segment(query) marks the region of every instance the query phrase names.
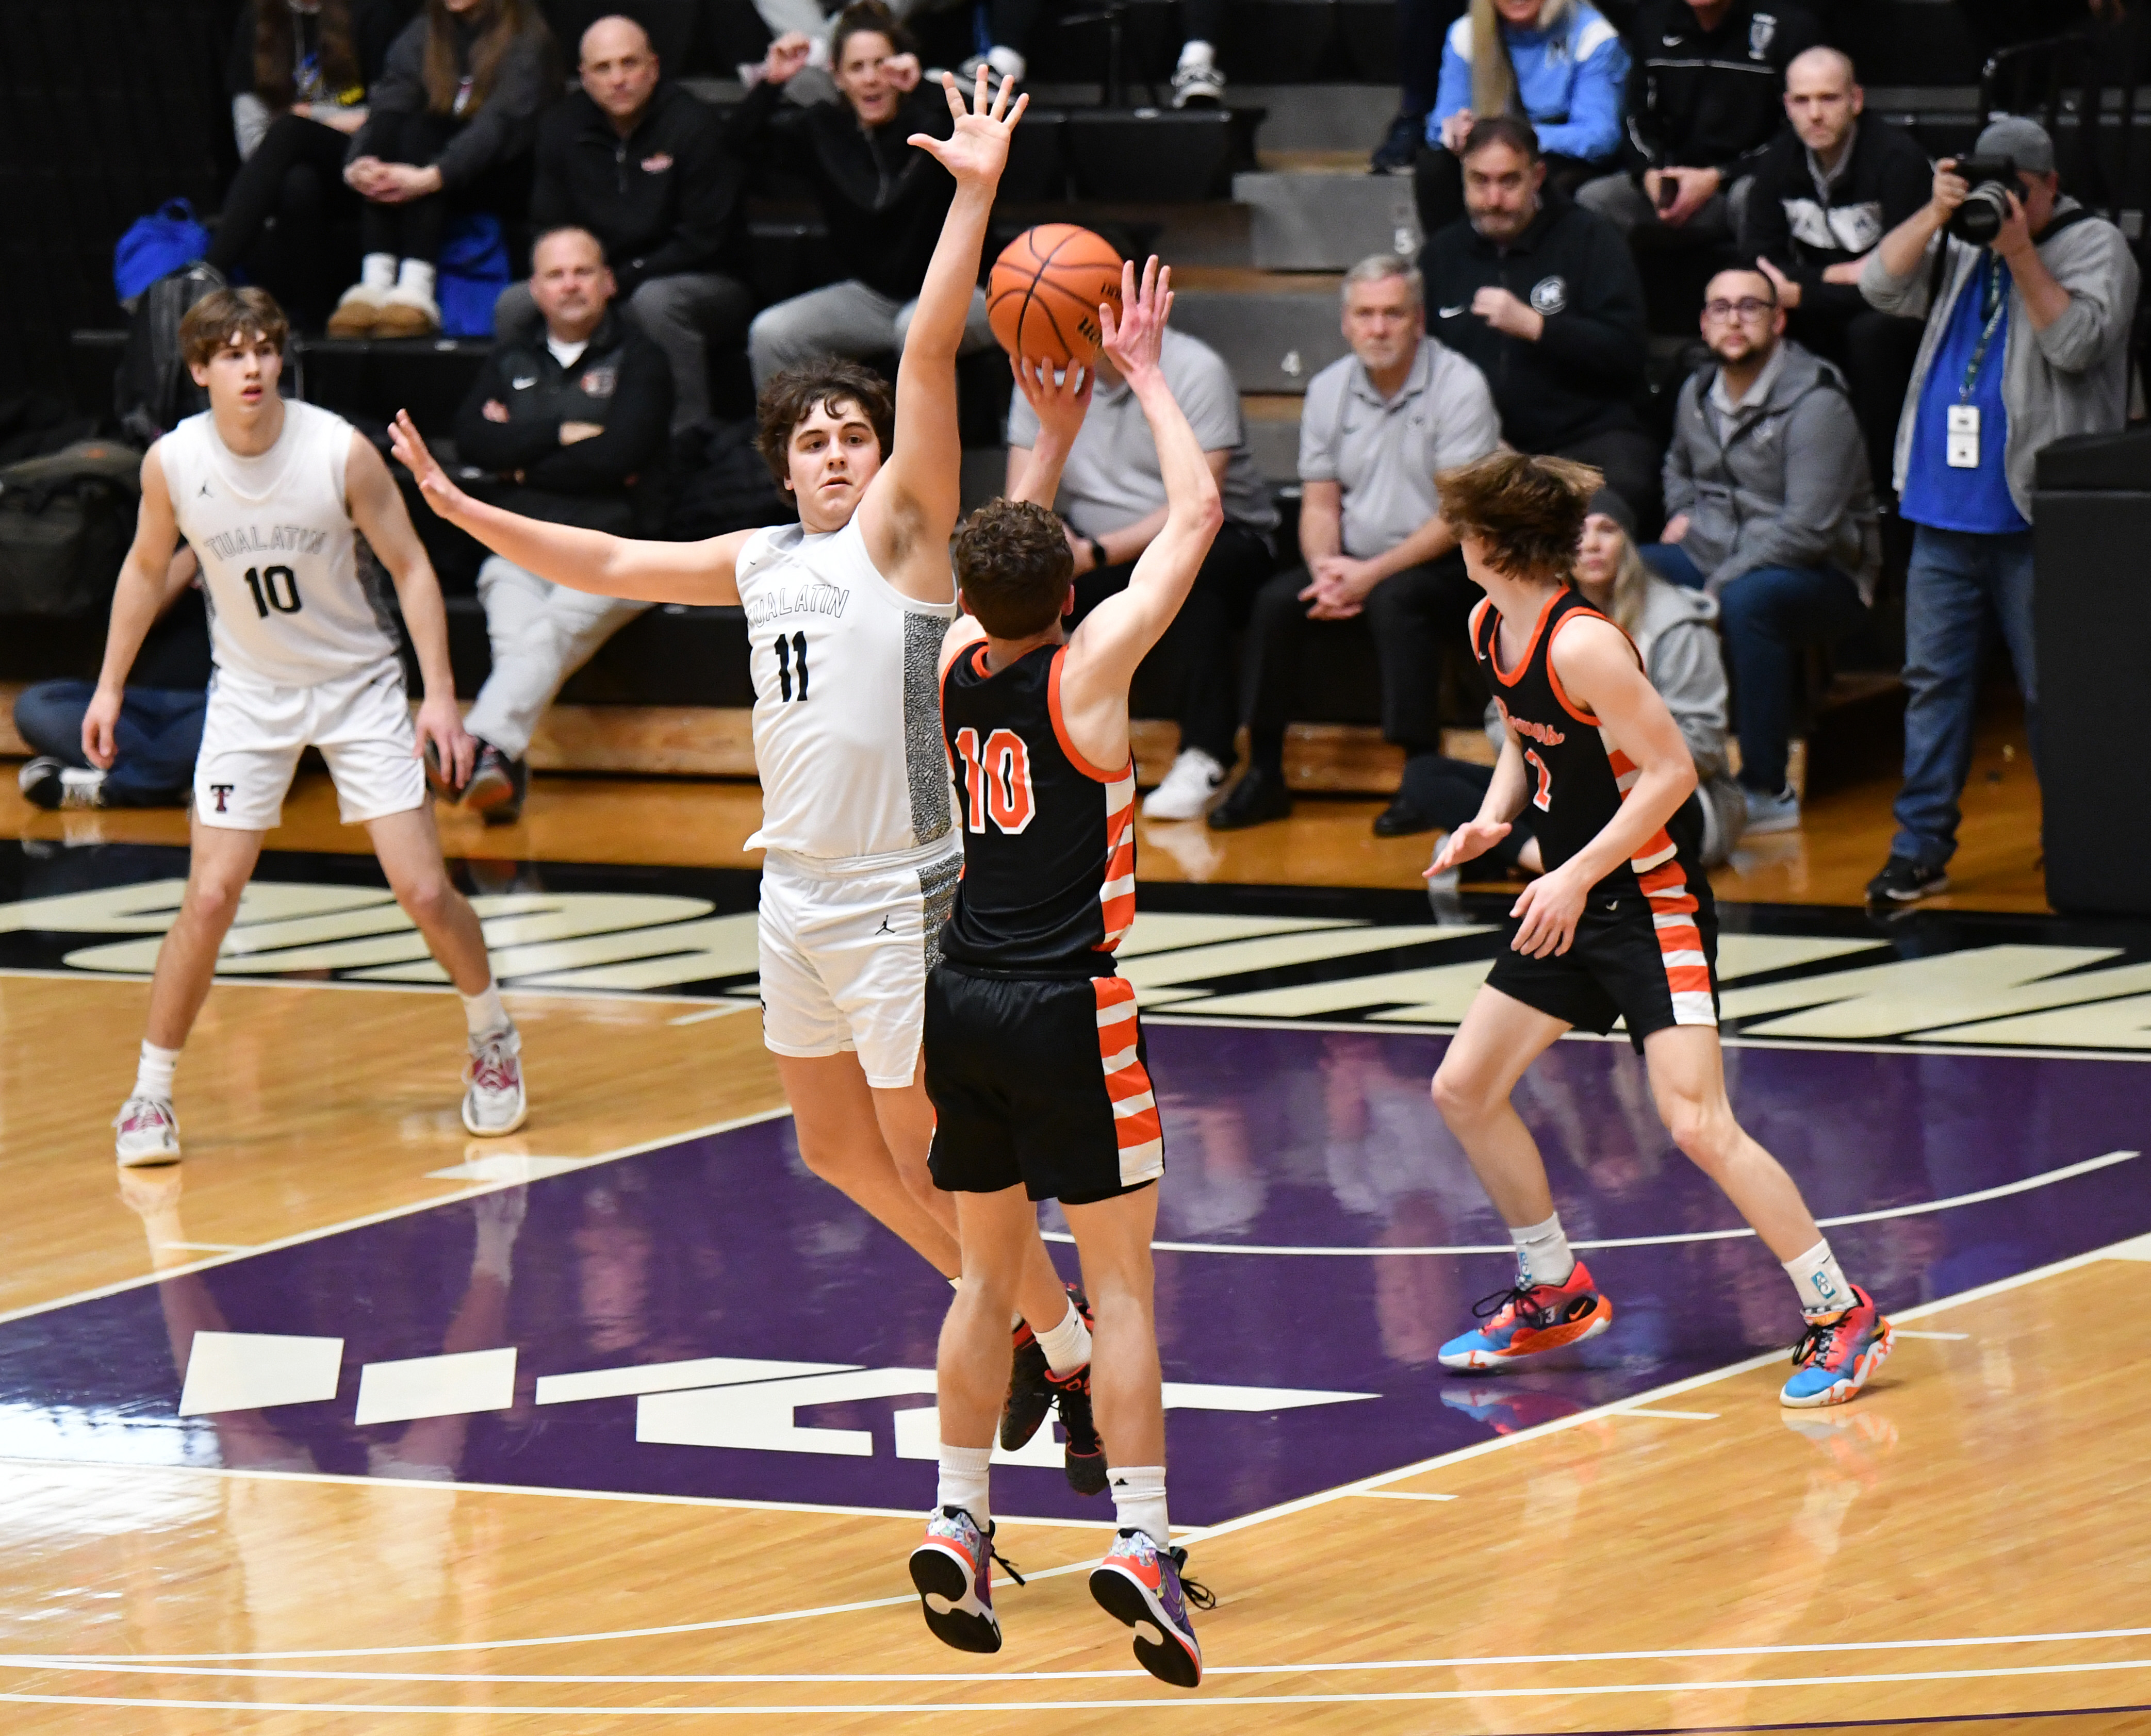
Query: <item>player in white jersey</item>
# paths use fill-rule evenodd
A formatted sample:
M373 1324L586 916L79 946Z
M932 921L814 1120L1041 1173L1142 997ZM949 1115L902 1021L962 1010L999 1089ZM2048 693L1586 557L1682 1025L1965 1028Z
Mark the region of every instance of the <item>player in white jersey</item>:
M463 996L470 1041L462 1118L474 1135L507 1134L526 1114L518 1033L501 1003L477 916L447 875L417 744L419 737L467 776L474 747L455 710L442 595L387 467L373 447L337 416L277 394L286 320L263 291L217 291L189 309L180 330L183 355L211 405L157 441L143 459L138 530L119 578L99 684L83 722L84 752L99 767L112 764L124 680L155 614L164 577L180 537L195 550L209 604L215 668L196 767L189 878L180 912L159 953L136 1086L116 1120L118 1162L128 1167L176 1162L180 1153L172 1085L179 1053L212 984L217 954L305 747L316 746L329 765L344 823L366 825L390 886ZM357 564L355 537L360 531L393 583L426 684L414 735L387 599L368 590Z
M765 387L759 410L761 451L797 504L800 523L686 544L642 542L520 518L470 499L443 473L406 417L397 418L394 447L436 511L524 570L584 591L658 602L744 605L749 623L754 687L753 736L764 801L759 953L765 1036L792 1108L801 1157L953 1279L961 1270L953 1208L927 1172L934 1120L921 1070L924 986L962 863L940 726L936 655L956 610L948 544L959 511L960 449L954 369L1010 133L1026 103L1004 87L989 108L983 73L969 109L954 78L944 78L954 126L949 139L912 136L955 176L957 189L905 338L894 397L870 371L836 361L778 375ZM1055 1378L1073 1380L1089 1364L1089 1333L1039 1243L1015 1298ZM1104 1469L1090 1433L1086 1391L1064 1395L1071 1483L1101 1491Z

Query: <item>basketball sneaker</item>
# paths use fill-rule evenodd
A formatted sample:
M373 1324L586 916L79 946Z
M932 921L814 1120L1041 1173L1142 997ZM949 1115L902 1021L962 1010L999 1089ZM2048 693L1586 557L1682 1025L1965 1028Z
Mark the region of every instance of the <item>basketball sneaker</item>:
M1049 1376L1064 1434L1064 1474L1073 1492L1088 1497L1102 1493L1107 1485L1108 1465L1093 1417L1090 1391L1090 1366L1086 1364L1065 1378Z
M1868 1293L1855 1283L1855 1305L1834 1314L1809 1318L1805 1332L1792 1354L1794 1372L1781 1390L1780 1404L1794 1408L1812 1408L1845 1403L1859 1393L1893 1349L1893 1330Z
M169 1101L136 1094L125 1101L113 1124L116 1130L115 1152L117 1162L123 1167L144 1167L173 1164L181 1160L176 1116Z
M1438 1354L1442 1366L1453 1371L1472 1371L1499 1367L1596 1337L1610 1327L1613 1312L1609 1300L1597 1292L1585 1265L1579 1260L1562 1285L1516 1286L1484 1298L1474 1307L1474 1314L1486 1324L1446 1343Z
M1183 1575L1187 1552L1182 1548L1160 1549L1146 1531L1122 1528L1101 1563L1091 1572L1090 1585L1093 1597L1106 1612L1134 1631L1133 1648L1137 1661L1153 1676L1176 1687L1192 1688L1200 1684L1202 1659L1187 1608L1212 1609L1217 1601L1208 1589Z
M480 813L488 825L514 824L519 817L528 790L529 772L526 762L513 760L491 744L481 743L475 758L472 775L462 794L463 805Z
M462 1106L462 1119L468 1132L479 1136L499 1136L516 1131L527 1117L527 1101L519 1060L519 1034L512 1025L470 1040L470 1060L464 1074L467 1088Z
M992 1565L998 1561L1016 1585L1025 1583L1019 1573L993 1546L993 1528L980 1529L968 1510L944 1506L929 1516L924 1538L910 1555L909 1569L929 1631L946 1645L970 1652L995 1652L1001 1647L1001 1631L991 1603Z
M1006 1451L1015 1452L1033 1437L1053 1407L1055 1394L1048 1359L1028 1322L1019 1321L1014 1331L1013 1366L999 1432L1000 1445ZM1087 1328L1094 1324L1086 1298L1075 1284L1064 1287Z

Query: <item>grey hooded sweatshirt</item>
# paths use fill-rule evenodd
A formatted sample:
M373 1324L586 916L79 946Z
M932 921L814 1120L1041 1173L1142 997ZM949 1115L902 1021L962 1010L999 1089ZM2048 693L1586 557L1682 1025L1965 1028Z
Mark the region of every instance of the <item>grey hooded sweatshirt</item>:
M1699 370L1683 385L1663 472L1667 516L1686 514L1691 524L1678 545L1703 572L1711 595L1746 573L1766 567L1835 568L1857 583L1863 602L1871 605L1881 562L1879 529L1864 444L1843 377L1833 365L1786 340L1772 367L1736 409L1724 433L1710 397L1719 372L1715 364Z

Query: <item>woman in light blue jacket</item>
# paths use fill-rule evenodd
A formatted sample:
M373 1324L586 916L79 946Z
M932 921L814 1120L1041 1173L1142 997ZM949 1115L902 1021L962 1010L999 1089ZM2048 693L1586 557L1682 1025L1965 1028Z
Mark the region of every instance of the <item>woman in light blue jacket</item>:
M1473 0L1445 38L1435 106L1425 119L1425 148L1419 154L1415 176L1423 225L1428 234L1464 215L1459 151L1474 119L1509 113L1530 119L1537 133L1551 183L1564 193L1615 166L1630 58L1614 26L1584 0Z

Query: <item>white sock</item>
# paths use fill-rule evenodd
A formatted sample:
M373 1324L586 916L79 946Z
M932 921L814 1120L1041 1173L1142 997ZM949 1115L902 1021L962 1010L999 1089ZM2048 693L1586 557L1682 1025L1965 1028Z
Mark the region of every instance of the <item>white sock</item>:
M991 1445L968 1449L942 1443L939 1450L939 1476L936 1506L967 1511L983 1531L990 1528L989 1485Z
M396 284L397 271L397 260L393 254L377 253L365 255L362 267L361 283L363 287L377 294L384 294Z
M1516 1252L1520 1285L1559 1285L1566 1283L1577 1264L1556 1212L1541 1223L1521 1228L1511 1227L1509 1232Z
M1214 64L1215 55L1213 47L1210 43L1199 39L1190 39L1183 44L1178 63L1179 69L1185 70L1198 66L1207 67Z
M1112 1466L1110 1475L1117 1525L1120 1529L1144 1531L1161 1550L1170 1546L1170 1535L1164 1466L1127 1467Z
M503 1005L496 982L489 981L485 989L476 995L460 995L470 1036L476 1038L509 1026L512 1022Z
M1054 1375L1065 1377L1087 1364L1091 1358L1091 1334L1071 1299L1067 1304L1065 1314L1060 1324L1049 1331L1036 1335Z
M437 280L436 266L432 263L407 257L402 261L395 285L399 289L414 292L430 301L434 296Z
M1797 1290L1804 1313L1811 1315L1835 1313L1855 1304L1851 1285L1835 1259L1825 1238L1793 1260L1784 1263L1784 1268Z
M172 1101L175 1066L180 1050L159 1047L144 1040L142 1044L134 1095L154 1098L169 1104Z

